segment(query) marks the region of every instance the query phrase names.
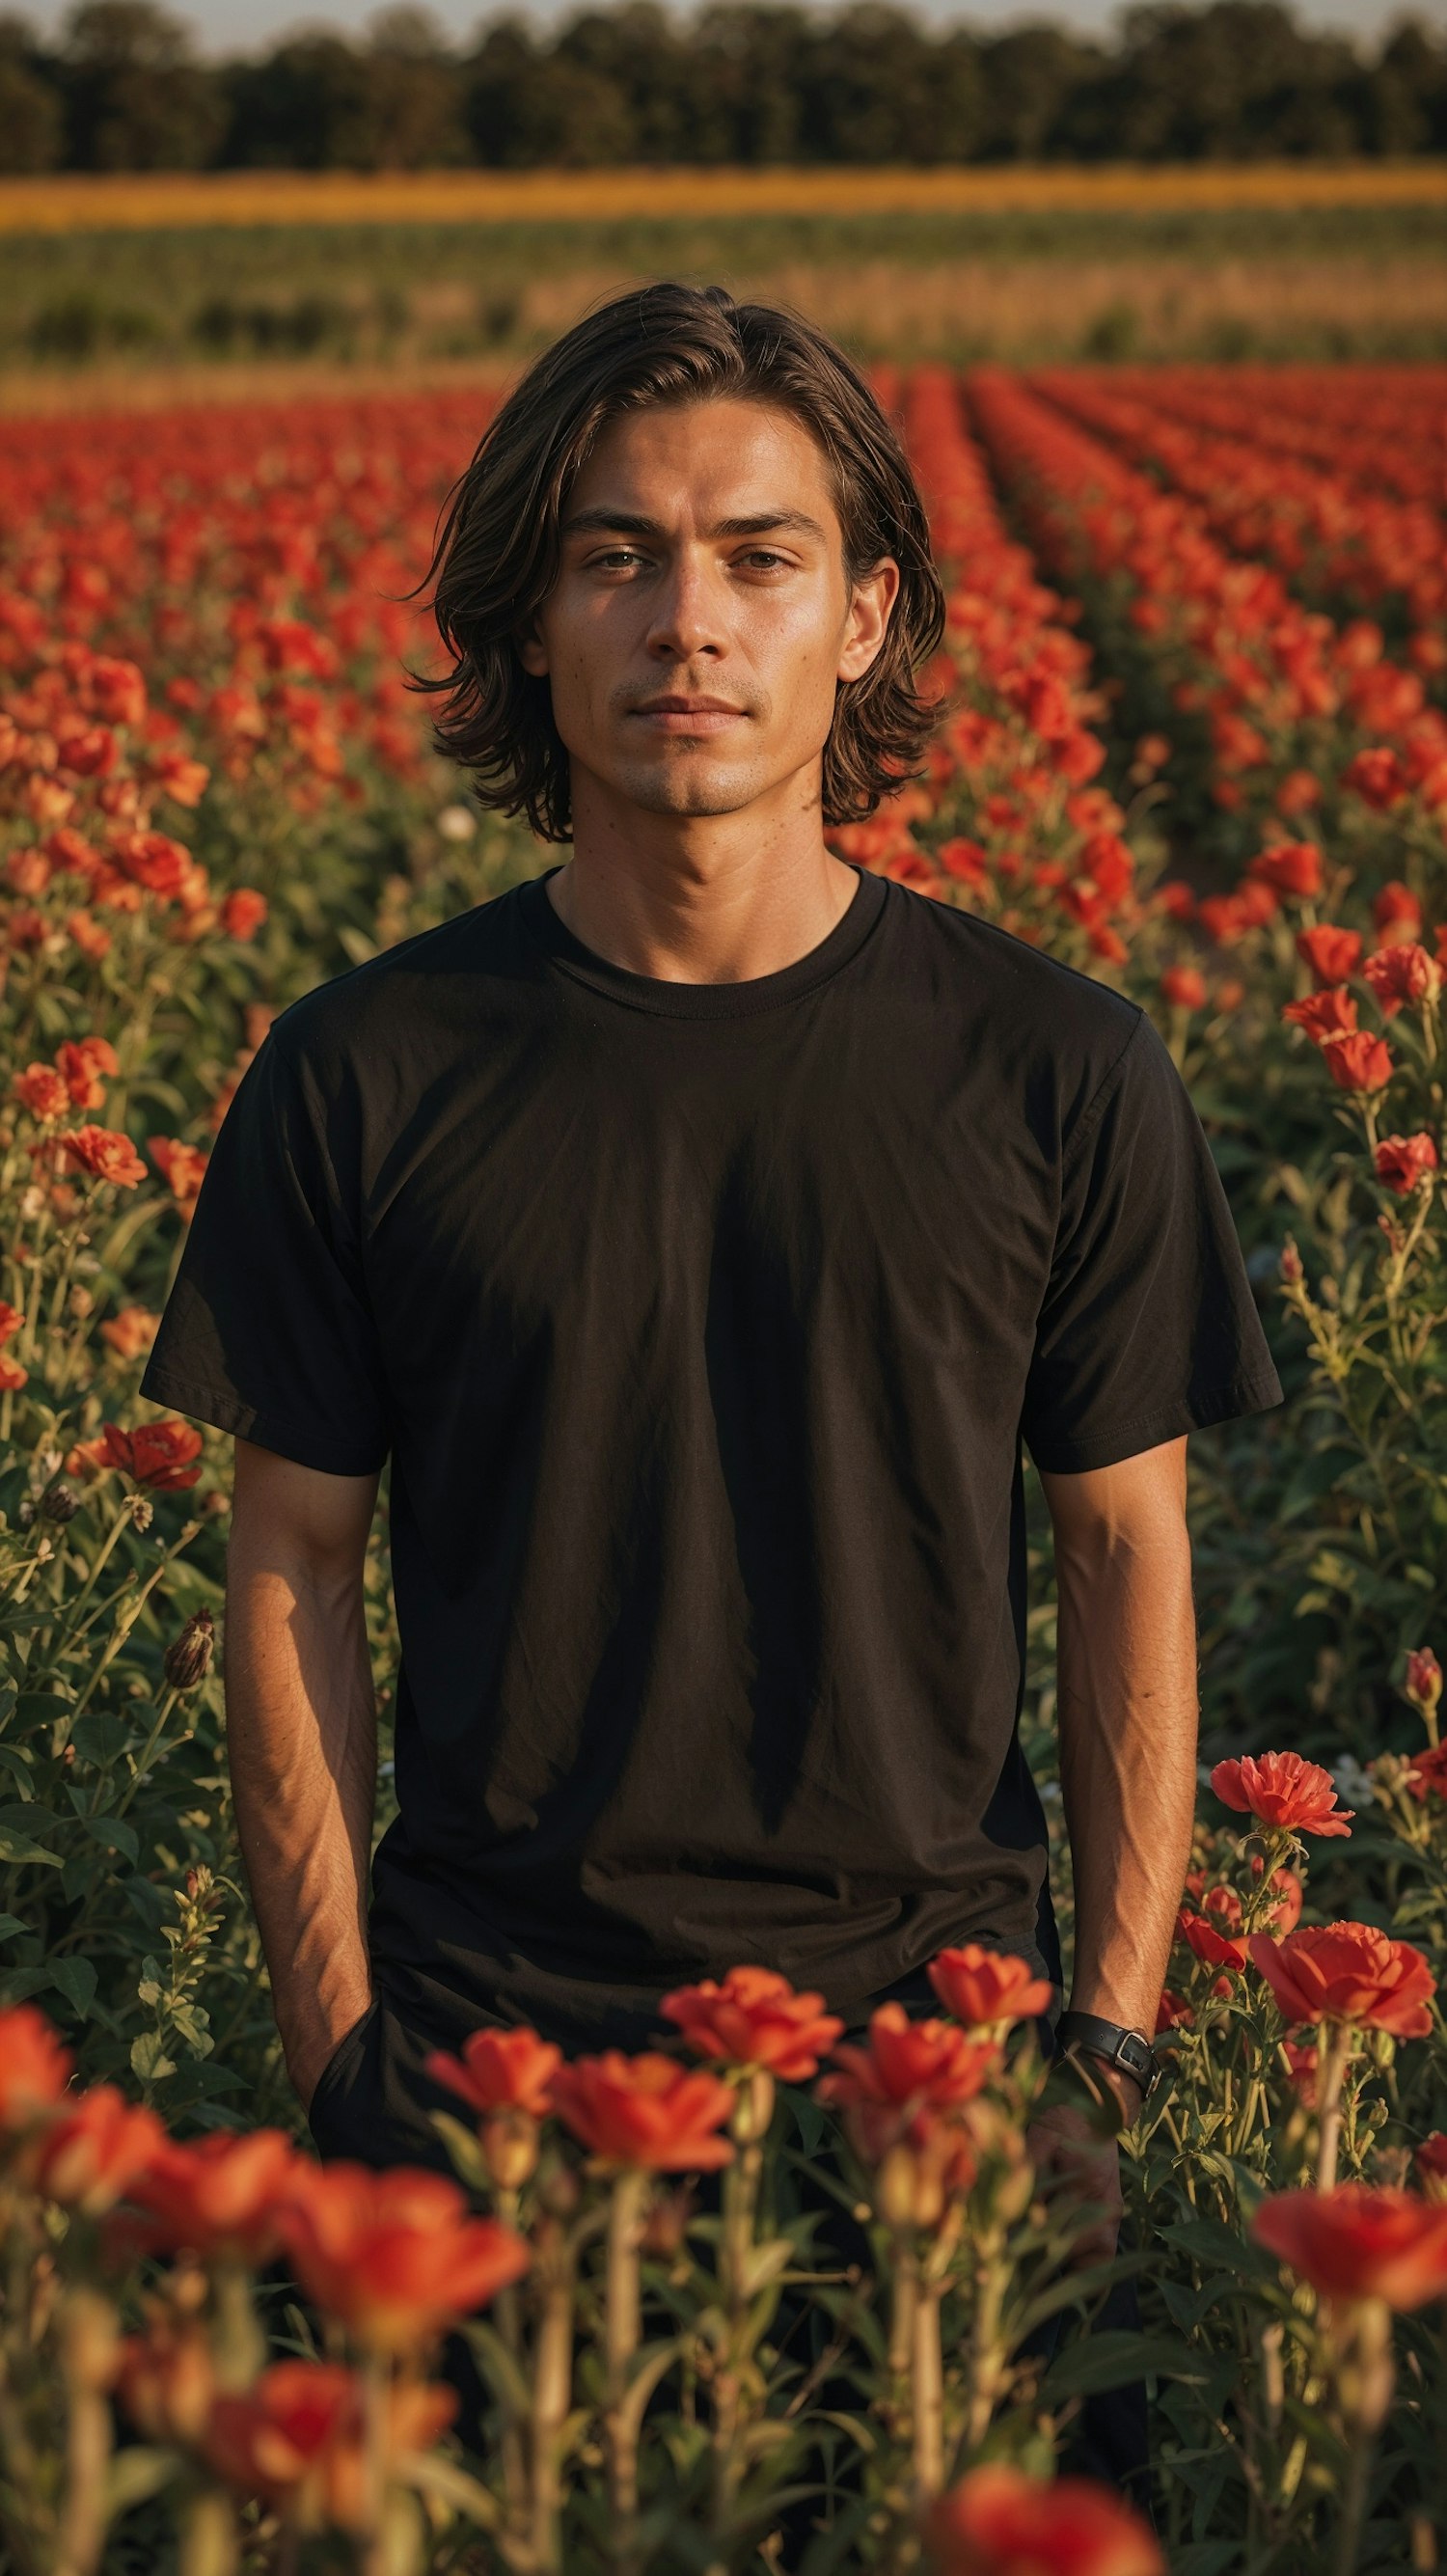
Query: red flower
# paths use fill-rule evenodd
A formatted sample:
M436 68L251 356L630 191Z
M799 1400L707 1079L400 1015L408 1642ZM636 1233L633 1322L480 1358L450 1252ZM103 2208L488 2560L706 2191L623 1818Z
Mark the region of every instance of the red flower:
M1252 1934L1248 1945L1252 1962L1268 1981L1288 2026L1331 2020L1366 2029L1380 2029L1402 2038L1428 2035L1432 2027L1428 2004L1437 1984L1424 1955L1412 1945L1363 1923L1344 1922L1322 1927L1300 1927L1278 1941L1265 1934Z
M188 1216L193 1211L207 1164L207 1157L198 1148L160 1134L147 1137L148 1149L167 1181L182 1213Z
M1447 1743L1425 1748L1412 1756L1411 1767L1406 1776L1406 1783L1412 1794L1421 1803L1432 1793L1447 1800Z
M1394 1134L1379 1140L1374 1152L1374 1169L1379 1180L1396 1195L1407 1197L1430 1180L1438 1167L1438 1154L1434 1139L1428 1131L1418 1131L1410 1137Z
M34 1060L12 1083L13 1092L32 1116L43 1122L51 1121L69 1113L73 1105L70 1092L62 1074L52 1065Z
M1107 2486L1082 2477L1062 2477L1047 2486L1002 2461L979 2465L928 2509L925 2534L934 2576L1166 2576L1166 2560L1153 2534L1139 2515Z
M1406 934L1416 934L1422 927L1422 909L1418 898L1406 884L1399 880L1388 880L1374 896L1371 907L1373 921L1382 941L1387 942Z
M61 1131L56 1140L64 1155L97 1178L130 1188L147 1177L146 1167L126 1135L88 1122L78 1129Z
M946 2012L966 2026L989 2028L1045 2013L1050 2003L1053 1989L1049 1981L1038 1977L1026 1960L972 1943L943 1950L929 1963L928 1975L935 1994Z
M1252 859L1247 872L1249 877L1264 882L1280 893L1306 898L1319 894L1322 887L1322 864L1320 851L1314 844L1303 842L1284 842L1272 845Z
M1298 954L1307 962L1318 985L1327 986L1342 982L1356 972L1361 960L1363 944L1361 934L1355 930L1331 925L1319 925L1297 932L1295 943Z
M1409 1650L1406 1661L1405 1691L1408 1697L1417 1705L1426 1710L1435 1709L1441 1697L1443 1685L1441 1666L1434 1652L1430 1649Z
M1165 970L1160 979L1160 988L1163 998L1174 1007L1193 1010L1203 1007L1207 998L1207 986L1204 978L1195 968L1174 966Z
M1158 2006L1155 2024L1155 2035L1159 2036L1175 2026L1190 2026L1195 2020L1194 2010L1182 1996L1170 1989L1165 1989Z
M32 2140L22 2162L26 2178L40 2195L86 2215L99 2215L123 2196L160 2149L165 2133L152 2111L129 2103L116 2087L103 2083L66 2101Z
M1384 811L1401 801L1408 791L1407 780L1396 752L1387 745L1363 749L1349 763L1342 775L1342 785L1355 792L1374 810Z
M460 2057L436 2050L426 2060L425 2071L483 2115L506 2109L519 2110L540 2121L552 2107L549 2085L562 2060L562 2051L529 2028L479 2029L464 2041Z
M1203 1963L1238 1971L1244 1969L1247 1954L1244 1942L1231 1937L1206 1917L1182 1908L1177 1915L1177 1934Z
M1333 987L1284 1005L1281 1014L1283 1021L1303 1028L1314 1042L1321 1046L1336 1037L1355 1033L1358 1022L1357 1000L1343 987Z
M1393 1059L1385 1042L1364 1032L1329 1040L1323 1049L1333 1078L1342 1089L1365 1094L1380 1090L1390 1082L1394 1069Z
M660 2011L678 2026L699 2055L736 2066L767 2070L784 2082L801 2082L815 2074L820 2053L830 2048L845 2026L840 2018L825 2011L823 1994L811 1991L795 1992L783 1976L761 1967L741 1964L730 1971L721 1984L711 1979L663 1996Z
M104 1105L104 1075L114 1076L120 1070L116 1052L107 1040L98 1036L91 1036L78 1041L64 1041L57 1052L57 1067L66 1085L72 1105L84 1109L93 1109Z
M1443 981L1442 967L1418 941L1401 940L1377 950L1364 961L1362 971L1385 1017L1391 1017L1404 1006L1417 1006L1440 997Z
M500 2221L470 2218L464 2192L445 2175L403 2166L379 2173L346 2161L316 2168L299 2159L280 2232L302 2284L319 2305L373 2351L405 2354L488 2301L526 2269L531 2257L522 2239Z
M271 2260L279 2246L286 2195L300 2160L281 2130L264 2128L244 2133L216 2131L188 2143L165 2139L153 2160L130 2189L129 2198L151 2217L145 2240L152 2250L187 2251L205 2260L222 2256L259 2266Z
M267 899L257 890L240 886L230 891L224 899L221 908L222 923L227 935L239 941L249 940L266 919L268 912Z
M369 2506L366 2412L360 2378L340 2363L287 2359L268 2366L244 2395L223 2394L215 2399L202 2444L210 2467L241 2495L258 2498L306 2531L332 2526L361 2533L366 2528ZM459 2404L455 2390L402 2379L387 2386L383 2400L382 2447L384 2471L400 2458L429 2448L452 2420Z
M27 2001L0 2012L0 2135L22 2135L60 2103L65 2096L74 2060L45 2016Z
M730 2162L734 2151L728 2140L716 2134L733 2112L734 2096L728 2085L704 2070L684 2068L658 2051L631 2057L612 2049L597 2056L585 2056L560 2069L551 2083L554 2108L584 2145L607 2164L659 2171L702 2172Z
M169 1417L141 1424L129 1431L107 1421L102 1428L108 1464L130 1475L136 1483L160 1490L176 1490L194 1485L201 1473L201 1466L188 1463L198 1458L203 1444L201 1431L175 1418Z
M974 2038L953 2024L936 2019L910 2021L902 2005L893 2001L877 2007L870 2017L868 2048L842 2044L834 2053L838 2071L824 2076L817 2087L818 2099L843 2106L865 2103L941 2111L973 2099L999 2064L998 2043Z
M1270 1828L1321 1837L1349 1837L1352 1811L1337 1808L1335 1785L1328 1771L1293 1752L1269 1752L1261 1756L1220 1761L1210 1773L1210 1786L1225 1805L1240 1812L1250 1812Z
M1257 2242L1286 2262L1321 2294L1336 2301L1381 2300L1396 2311L1411 2310L1447 2293L1447 2204L1427 2201L1402 2190L1347 2183L1327 2191L1299 2190L1266 2196L1258 2207L1250 2229Z
M1303 2108L1314 2109L1316 2102L1316 2076L1320 2051L1313 2045L1302 2045L1287 2039L1282 2044L1288 2063L1292 2083Z

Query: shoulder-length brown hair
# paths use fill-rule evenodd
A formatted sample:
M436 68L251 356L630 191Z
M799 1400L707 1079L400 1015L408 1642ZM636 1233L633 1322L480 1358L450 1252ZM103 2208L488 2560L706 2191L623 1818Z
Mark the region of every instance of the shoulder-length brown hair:
M433 728L437 747L469 768L482 803L526 818L543 840L570 838L569 758L553 721L549 681L525 673L515 642L551 589L559 568L559 523L571 485L604 426L632 409L726 396L763 401L790 411L813 433L831 467L848 579L858 581L886 555L899 562L901 583L880 652L863 676L840 684L823 760L823 820L829 825L862 819L920 763L936 709L915 690L915 675L938 647L944 624L943 593L931 554L925 511L898 436L863 376L823 333L795 313L759 304L737 304L725 290L669 282L622 294L581 320L533 363L496 413L449 499L426 581L452 668L438 678L415 675L413 684L441 697Z

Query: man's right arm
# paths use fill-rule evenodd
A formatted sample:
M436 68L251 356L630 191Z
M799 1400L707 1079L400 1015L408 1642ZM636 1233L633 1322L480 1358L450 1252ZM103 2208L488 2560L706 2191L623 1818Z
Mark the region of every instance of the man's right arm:
M366 1918L376 1779L375 1701L364 1612L364 1564L379 1477L324 1474L238 1437L227 1569L223 1675L229 1764L240 1842L271 1981L273 2004L289 2073L305 2108L326 2060L372 2000Z

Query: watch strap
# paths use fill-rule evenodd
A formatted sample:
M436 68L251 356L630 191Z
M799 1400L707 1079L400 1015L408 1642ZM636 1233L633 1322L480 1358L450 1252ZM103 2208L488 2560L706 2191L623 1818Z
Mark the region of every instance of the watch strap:
M1056 2027L1056 2039L1062 2048L1080 2048L1129 2074L1142 2086L1143 2095L1149 2091L1158 2070L1153 2043L1144 2033L1092 2014L1070 2009L1062 2013Z

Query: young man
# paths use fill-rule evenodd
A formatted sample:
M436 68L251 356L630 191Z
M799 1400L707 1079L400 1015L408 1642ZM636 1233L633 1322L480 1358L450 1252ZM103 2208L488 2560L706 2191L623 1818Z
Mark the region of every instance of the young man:
M454 658L437 729L482 796L573 848L565 864L334 979L280 1012L227 1110L142 1392L237 1435L224 1668L237 1813L288 2065L322 2147L384 2161L438 2155L422 2059L491 2018L527 2021L572 2048L649 2044L667 1988L753 1960L820 1990L854 2027L886 1996L931 2010L925 1963L946 1943L994 1942L1061 1983L1042 1808L1017 1740L1026 1650L1022 1435L1049 1499L1059 1576L1059 1741L1078 1910L1071 2005L1128 2115L1153 2031L1192 1830L1197 1704L1184 1456L1189 1431L1282 1400L1215 1167L1193 1106L1152 1023L1132 1001L982 921L840 862L824 839L917 763L930 722L912 677L940 640L941 600L921 505L895 434L855 369L797 317L663 285L595 311L535 364L492 422L454 497L435 564L438 621ZM385 1460L397 1615L396 1816L370 1865L376 1750L361 1565ZM1063 2154L1081 2115L1052 2114Z

